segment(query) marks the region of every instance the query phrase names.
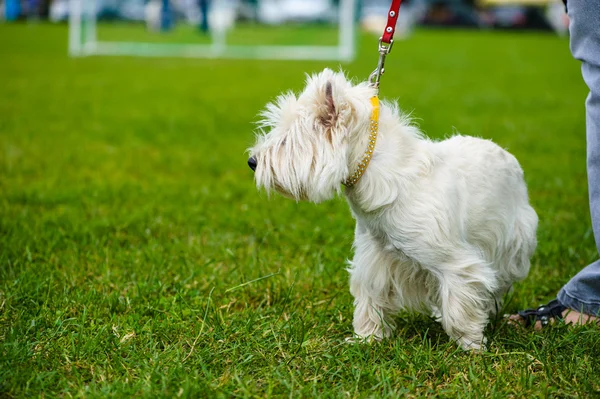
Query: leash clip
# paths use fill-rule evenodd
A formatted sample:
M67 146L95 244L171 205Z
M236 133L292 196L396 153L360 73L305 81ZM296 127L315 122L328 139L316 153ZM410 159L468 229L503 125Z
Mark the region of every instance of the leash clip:
M378 50L380 54L378 64L376 68L369 76L369 83L373 88L379 89L380 80L385 71L384 67L386 56L391 52L394 42L393 38L389 44L383 42L383 38L380 36L378 44Z

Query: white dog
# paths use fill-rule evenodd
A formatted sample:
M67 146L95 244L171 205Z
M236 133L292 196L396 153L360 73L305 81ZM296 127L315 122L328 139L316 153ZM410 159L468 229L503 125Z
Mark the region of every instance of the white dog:
M489 319L500 307L503 296L515 281L523 279L528 273L531 258L536 246L537 215L529 204L527 190L519 163L513 156L491 141L458 135L440 142L429 141L394 104L383 103L379 112L375 89L366 83L352 85L343 74L327 70L308 78L307 87L297 98L292 92L281 96L264 110L256 145L250 149L249 165L254 169L257 186L276 191L293 199L317 202L332 198L346 184L345 194L356 222L354 245L355 257L350 263L351 289L355 306L353 325L356 336L379 339L389 336L395 326L392 316L403 309L433 314L450 337L466 349L485 349L484 329Z

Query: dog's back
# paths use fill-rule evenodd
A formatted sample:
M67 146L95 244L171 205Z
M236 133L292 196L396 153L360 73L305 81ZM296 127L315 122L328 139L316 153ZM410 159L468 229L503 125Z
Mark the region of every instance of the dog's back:
M510 153L491 141L473 137L458 135L434 144L436 151L447 166L453 168L466 182L463 186L467 207L469 240L476 242L486 258L499 273L500 284L509 285L516 280L521 280L527 276L531 257L537 244L536 235L538 216L530 204L522 169L516 158Z

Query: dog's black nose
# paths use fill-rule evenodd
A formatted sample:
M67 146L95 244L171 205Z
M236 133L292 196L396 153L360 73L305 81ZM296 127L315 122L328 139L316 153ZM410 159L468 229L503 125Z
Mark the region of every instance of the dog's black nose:
M250 168L254 171L256 170L257 165L257 161L255 157L253 156L248 159L248 164Z

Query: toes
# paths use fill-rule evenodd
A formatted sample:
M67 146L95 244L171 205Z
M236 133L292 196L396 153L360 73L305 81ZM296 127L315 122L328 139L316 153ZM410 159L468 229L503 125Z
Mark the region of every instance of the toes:
M576 310L567 309L561 313L564 321L566 325L585 325L591 323L598 323L599 320L598 317L592 316L575 311Z
M461 339L460 341L460 345L463 350L466 351L483 352L487 350L486 343L487 341L484 337L483 341L477 342L470 341Z
M505 314L504 317L507 321L508 324L514 325L525 326L526 322L519 314L513 314L511 315Z
M381 339L379 339L375 336L372 335L366 336L355 335L357 334L351 336L344 339L345 343L350 344L368 343L372 343L374 341L378 341Z

